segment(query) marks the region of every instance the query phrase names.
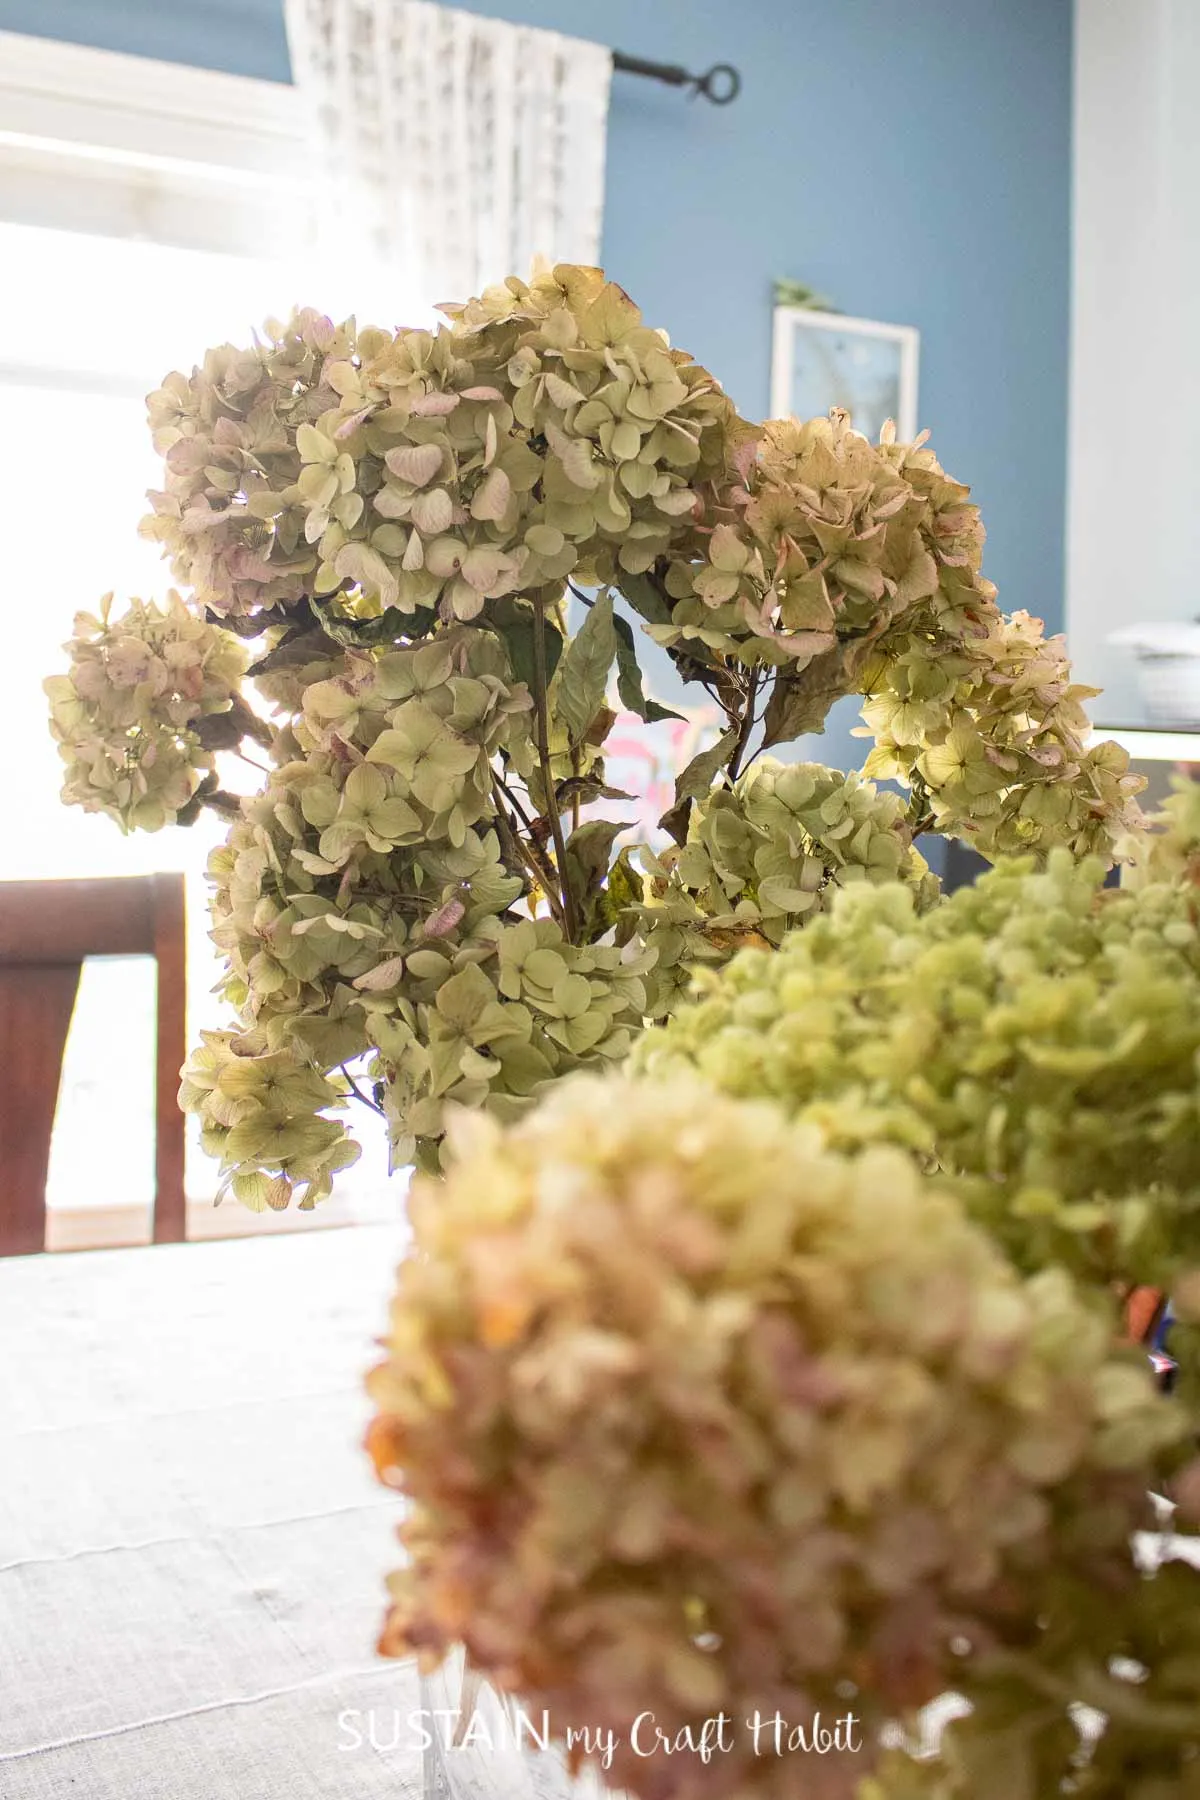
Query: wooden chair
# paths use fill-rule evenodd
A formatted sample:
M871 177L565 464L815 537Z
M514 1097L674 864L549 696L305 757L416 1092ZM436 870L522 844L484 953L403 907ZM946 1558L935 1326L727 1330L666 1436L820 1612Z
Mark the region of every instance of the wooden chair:
M0 1255L30 1254L45 1249L46 1190L51 1140L65 1046L84 957L89 955L152 954L157 962L155 1243L185 1239L184 1122L177 1103L179 1071L185 1056L185 937L183 877L176 873L114 879L0 882Z

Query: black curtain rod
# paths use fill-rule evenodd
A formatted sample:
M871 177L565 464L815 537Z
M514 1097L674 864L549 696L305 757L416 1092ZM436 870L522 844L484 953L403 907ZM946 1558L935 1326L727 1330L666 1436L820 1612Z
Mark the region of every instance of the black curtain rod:
M735 100L741 89L741 75L735 67L723 63L715 65L702 75L695 75L682 66L665 64L613 52L613 70L661 81L672 86L690 88L692 95L701 94L714 105L725 105Z

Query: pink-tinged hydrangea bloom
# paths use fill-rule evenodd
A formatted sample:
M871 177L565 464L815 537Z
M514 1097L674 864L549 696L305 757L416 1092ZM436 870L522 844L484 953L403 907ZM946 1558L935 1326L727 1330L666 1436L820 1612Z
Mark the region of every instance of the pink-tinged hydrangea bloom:
M578 1078L510 1131L464 1116L457 1156L442 1184L420 1184L413 1200L414 1247L401 1268L385 1362L374 1372L371 1447L381 1476L410 1498L383 1649L435 1663L460 1639L477 1668L538 1710L615 1730L622 1746L606 1778L648 1800L796 1794L798 1763L737 1750L704 1768L695 1757L645 1762L628 1747L631 1721L648 1708L668 1733L722 1711L740 1720L758 1708L801 1721L845 1711L848 1691L868 1733L938 1693L975 1659L1035 1630L1040 1589L1049 1575L1128 1584L1127 1534L1143 1510L1147 1458L1182 1429L1141 1363L1112 1353L1106 1327L1056 1271L1022 1279L958 1205L891 1148L843 1161L770 1106L726 1099L691 1079L668 1084ZM850 1796L871 1762L861 1754L823 1762L827 1793Z

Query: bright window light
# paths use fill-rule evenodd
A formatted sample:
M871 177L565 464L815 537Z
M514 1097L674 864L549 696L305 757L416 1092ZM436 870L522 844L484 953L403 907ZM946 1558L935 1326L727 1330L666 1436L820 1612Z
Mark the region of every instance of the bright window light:
M193 828L122 837L114 822L60 804L61 765L48 729L42 679L63 666L62 649L77 610L93 610L102 595L160 597L170 584L167 566L136 528L162 472L146 427L143 397L173 368L190 369L207 347L225 341L246 342L267 317L286 317L295 303L318 305L339 317L349 312L329 282L320 294L302 270L280 263L0 223L0 474L6 524L3 555L4 603L20 648L3 673L0 754L9 773L0 875L11 880L114 876L182 869L188 889L189 1034L229 1022L211 991L219 968L208 938L204 863L222 828L208 814ZM68 1051L47 1196L54 1206L149 1206L152 1192L152 972L110 960L86 965ZM357 1201L379 1199L387 1184L378 1120L364 1118L364 1161L344 1178L344 1192ZM216 1168L191 1145L187 1183L192 1198L212 1197Z

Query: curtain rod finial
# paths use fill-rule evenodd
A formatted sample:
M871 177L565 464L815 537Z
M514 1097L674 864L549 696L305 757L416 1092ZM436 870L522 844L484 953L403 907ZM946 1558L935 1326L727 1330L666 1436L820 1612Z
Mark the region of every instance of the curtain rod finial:
M719 106L728 104L738 97L742 84L740 72L732 65L721 63L714 65L702 75L695 75L681 65L664 64L614 51L611 56L614 70L664 82L668 85L690 89L692 97L700 93L712 103Z
M718 63L696 79L694 91L703 94L713 105L726 105L735 100L741 89L741 75L733 65Z

